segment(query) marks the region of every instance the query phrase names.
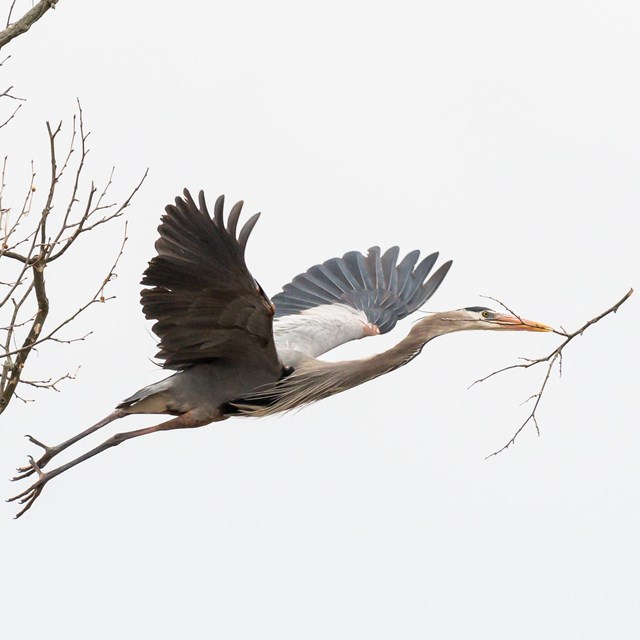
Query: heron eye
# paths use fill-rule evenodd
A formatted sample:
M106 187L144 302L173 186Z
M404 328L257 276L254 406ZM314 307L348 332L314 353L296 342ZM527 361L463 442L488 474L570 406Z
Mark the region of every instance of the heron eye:
M488 310L485 310L481 312L482 319L483 318L489 318L491 314L490 313Z

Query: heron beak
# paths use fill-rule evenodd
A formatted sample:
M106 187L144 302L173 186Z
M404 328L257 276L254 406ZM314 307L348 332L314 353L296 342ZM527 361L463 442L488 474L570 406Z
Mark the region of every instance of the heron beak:
M552 327L527 319L507 314L496 314L493 320L502 327L507 330L515 330L541 332L549 332L554 331Z

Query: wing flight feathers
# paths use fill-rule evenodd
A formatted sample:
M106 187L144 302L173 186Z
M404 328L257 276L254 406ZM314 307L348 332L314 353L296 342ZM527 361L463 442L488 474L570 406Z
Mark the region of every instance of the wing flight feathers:
M223 358L245 359L253 366L262 366L278 371L279 365L272 334L273 306L252 277L246 265L244 256L247 240L260 214L253 215L236 235L242 202L234 205L224 226L224 197L220 196L215 203L213 218L209 214L203 192L198 195L199 208L187 189L183 198L176 198L174 205L168 205L158 228L160 236L155 245L157 253L143 274L141 300L145 317L156 321L152 328L160 340L157 357L164 360L163 367L171 369L183 369L196 364Z
M276 317L293 315L318 306L330 304L344 304L364 312L369 322L378 326L381 334L391 330L397 322L419 308L438 288L451 266L451 261L445 263L427 280L438 257L438 252L425 257L416 267L420 252L416 250L408 253L398 265L399 249L395 245L382 254L380 248L376 246L370 248L367 255L354 251L348 252L341 258L334 258L311 268L304 273L297 276L272 298L276 308Z

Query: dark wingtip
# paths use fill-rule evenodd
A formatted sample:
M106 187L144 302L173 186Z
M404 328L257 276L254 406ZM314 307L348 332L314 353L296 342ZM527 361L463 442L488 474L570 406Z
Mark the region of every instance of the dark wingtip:
M238 236L237 241L240 246L244 254L244 252L248 238L260 217L261 213L259 212L249 218L242 228Z
M183 188L183 196L181 199L178 195L178 197L176 197L176 204L180 203L185 202L188 204L195 204L190 192L187 188Z
M223 214L224 208L225 197L222 193L216 200L214 207L214 222L218 227L223 228L224 224Z
M210 218L209 212L207 207L205 195L203 190L200 190L198 194L199 207L200 207L201 212Z
M449 271L454 261L450 260L441 265L422 286L421 289L422 294L416 301L419 306L428 300L437 290L442 283Z
M227 231L232 237L236 238L236 231L239 218L244 204L244 200L240 200L234 205L228 215L227 220Z

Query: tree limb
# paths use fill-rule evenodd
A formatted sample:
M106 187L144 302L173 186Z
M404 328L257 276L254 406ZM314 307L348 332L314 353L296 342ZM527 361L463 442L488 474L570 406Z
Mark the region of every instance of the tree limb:
M27 32L49 9L53 9L59 0L40 0L33 8L26 12L22 17L9 25L10 15L14 5L12 4L6 28L0 32L0 49L15 38Z
M32 349L37 343L49 311L49 301L47 297L44 276L44 264L33 264L33 287L35 291L38 309L29 331L20 350L9 354L4 354L4 358L15 353L16 357L12 364L6 384L0 397L0 413L6 408L18 385L24 365Z

